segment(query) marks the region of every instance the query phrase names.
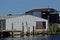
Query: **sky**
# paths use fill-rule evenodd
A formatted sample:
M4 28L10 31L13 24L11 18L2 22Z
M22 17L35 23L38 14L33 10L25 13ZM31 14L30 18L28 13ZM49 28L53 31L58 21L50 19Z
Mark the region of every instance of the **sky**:
M60 0L0 0L0 16L2 16L6 15L10 13L15 14L23 14L27 11L34 9L47 8L48 8L48 6L51 8L53 8L59 11L60 11Z

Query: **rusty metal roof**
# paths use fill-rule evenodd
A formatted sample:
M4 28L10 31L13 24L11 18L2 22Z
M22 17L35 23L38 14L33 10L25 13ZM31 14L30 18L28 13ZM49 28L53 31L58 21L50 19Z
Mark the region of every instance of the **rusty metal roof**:
M50 11L55 11L53 10L57 11L55 9L51 8L43 8L39 9L34 9L27 12L39 12Z

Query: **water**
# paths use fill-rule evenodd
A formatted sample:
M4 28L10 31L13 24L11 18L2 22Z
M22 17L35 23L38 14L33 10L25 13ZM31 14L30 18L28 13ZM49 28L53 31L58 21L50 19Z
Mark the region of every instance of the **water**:
M39 35L40 36L33 36L35 37L31 36L30 36L18 37L10 38L12 37L5 38L1 38L0 40L60 40L60 35L50 35L46 36L48 35L43 36Z

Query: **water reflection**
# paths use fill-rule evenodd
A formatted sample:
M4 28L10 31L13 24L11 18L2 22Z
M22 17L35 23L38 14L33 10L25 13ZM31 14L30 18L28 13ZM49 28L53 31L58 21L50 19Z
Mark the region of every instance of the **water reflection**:
M12 37L5 38L1 38L0 40L60 40L60 35L50 35L46 36L48 35L42 36L43 35L40 35L36 36L32 37L34 36L30 36L18 37L10 38Z

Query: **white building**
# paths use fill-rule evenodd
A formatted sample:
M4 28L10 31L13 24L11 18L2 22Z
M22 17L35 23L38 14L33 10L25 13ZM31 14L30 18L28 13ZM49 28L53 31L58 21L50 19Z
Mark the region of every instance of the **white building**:
M48 26L48 20L37 17L29 15L23 15L21 16L0 16L0 27L4 29L5 30L12 30L12 23L13 25L13 29L16 30L20 30L21 32L22 28L22 24L23 22L24 30L25 31L27 31L28 26L30 29L30 33L33 29L33 25L36 31L36 22L46 22L46 26L45 24L46 28L45 30L47 30Z

